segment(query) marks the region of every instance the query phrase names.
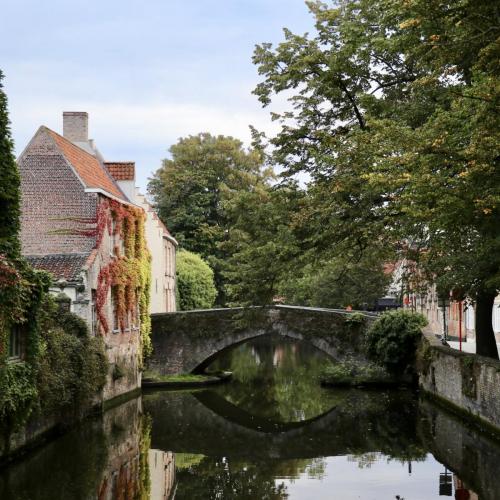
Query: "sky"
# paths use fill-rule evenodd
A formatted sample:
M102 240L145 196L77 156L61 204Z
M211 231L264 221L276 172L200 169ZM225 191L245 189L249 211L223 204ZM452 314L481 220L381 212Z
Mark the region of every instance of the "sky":
M148 177L161 166L161 159L168 156L168 148L181 137L202 132L235 136L250 145L249 124L271 134L276 127L269 118L269 108L263 109L251 91L261 79L251 59L255 44L266 42L278 43L283 40L283 26L301 34L312 29L313 21L303 0L86 0L2 0L0 67L5 76L4 83L8 98L12 133L18 156L41 124L62 133L62 111L87 111L89 115L89 134L107 161L135 160L138 185L145 191Z

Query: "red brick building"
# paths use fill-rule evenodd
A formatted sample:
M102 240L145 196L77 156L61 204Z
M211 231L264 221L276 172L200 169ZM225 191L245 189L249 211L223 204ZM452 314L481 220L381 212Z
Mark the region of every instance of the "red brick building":
M71 309L88 323L93 335L103 335L110 366L108 381L104 390L104 399L109 399L140 386L140 372L141 344L139 304L135 304L132 314L126 313L126 319L118 318L117 307L109 280L103 287L103 272L119 260L124 250L123 233L115 230L115 214L128 210L137 214L144 213L122 190L106 166L99 152L88 138L88 113L72 112L64 114L64 137L44 126L40 127L18 159L21 181L22 205L21 233L22 251L34 267L52 272L54 279L53 293L65 293L71 300ZM138 289L132 291L132 296L137 297ZM104 227L106 219L110 227Z

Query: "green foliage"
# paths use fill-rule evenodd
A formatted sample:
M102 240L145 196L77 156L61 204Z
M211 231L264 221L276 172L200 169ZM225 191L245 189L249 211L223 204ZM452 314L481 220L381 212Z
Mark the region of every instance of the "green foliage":
M391 279L390 275L385 273L382 264L384 254L366 251L360 260L350 258L349 253L333 258L326 262L315 262L306 264L301 271L286 276L282 281L279 294L285 296L285 303L316 307L335 308L343 308L350 306L355 309L366 309L374 306L377 300L384 296Z
M26 421L32 410L33 406L37 399L38 394L34 380L34 370L29 364L22 362L6 364L0 368L0 427L4 432L8 432L14 429Z
M75 336L80 338L84 338L88 336L89 332L87 324L82 318L74 314L67 310L63 310L59 309L56 314L52 316L54 323L64 331L70 333Z
M115 363L113 369L112 373L112 377L113 381L115 381L119 379L124 377L125 374L121 366L117 363Z
M206 133L182 138L170 148L171 158L163 161L163 165L155 174L149 185L148 190L153 197L160 216L179 241L181 248L200 254L214 270L219 303L224 304L224 286L220 268L227 255L220 245L226 238L231 222L226 205L232 198L240 193L254 190L266 185L271 175L270 171L263 169L263 155L257 150L245 150L241 142L231 137L215 136Z
M224 265L224 275L227 281L227 289L231 305L266 305L272 303L279 291L281 280L291 271L291 261L300 254L299 240L300 235L295 234L292 227L294 214L300 206L303 194L292 185L284 188L274 189L262 189L240 194L234 198L228 206L233 221L228 240L223 244L228 257Z
M177 253L176 263L177 281L177 287L179 291L179 309L183 310L204 309L211 308L214 304L217 293L214 282L214 273L210 267L200 256L188 251L182 250Z
M20 179L13 151L13 143L11 137L10 126L7 107L7 97L2 87L3 74L0 70L0 255L15 257L19 255L20 247L18 236L20 225L19 219L20 213Z
M427 324L427 320L421 315L405 310L397 310L383 313L373 324L368 331L366 335L366 339L367 353L374 361L387 369L390 373L397 374L402 374L410 370L414 365L418 342L422 334L422 328Z
M347 325L360 326L365 324L366 322L366 318L363 314L358 312L355 312L346 317L345 322Z
M75 414L87 408L99 394L105 383L108 367L102 338L90 337L86 323L74 314L70 312L58 310L53 304L53 299L48 297L45 306L50 312L44 320L45 324L41 334L41 348L38 362L39 366L37 378L37 382L41 411L45 414L55 414L59 412L71 412Z
M270 139L273 162L284 166L286 177L305 172L311 176L307 204L300 217L309 247L339 255L348 247L360 255L374 242L379 246L398 249L401 256L416 262L420 275L426 282L433 281L448 291L458 288L477 300L496 294L500 288L500 170L498 166L499 123L498 46L498 12L494 2L465 0L457 7L449 3L414 0L407 2L358 0L329 3L317 1L307 2L317 25L312 35L296 35L285 29L285 40L275 47L266 43L255 48L254 59L263 78L254 92L265 106L270 104L275 94L285 93L290 98L289 110L272 116L282 124L279 133ZM489 320L477 324L478 349L485 354L497 356L490 319L491 308L480 309ZM492 349L481 350L486 338L492 341ZM264 146L266 137L256 132L255 139Z
M346 361L344 362L336 363L329 365L324 369L322 377L322 383L335 386L349 386L390 385L395 383L395 379L381 366L374 364L365 364L355 361Z

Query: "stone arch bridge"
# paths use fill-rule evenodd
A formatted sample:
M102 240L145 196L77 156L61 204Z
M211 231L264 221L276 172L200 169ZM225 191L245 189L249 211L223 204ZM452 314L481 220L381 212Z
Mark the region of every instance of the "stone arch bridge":
M376 316L372 313L287 306L262 307L201 310L159 314L152 314L152 334L153 354L148 362L148 368L162 375L188 373L200 373L223 351L246 341L263 335L276 334L298 340L306 341L335 359L340 360L348 358L364 360L363 336L367 326Z

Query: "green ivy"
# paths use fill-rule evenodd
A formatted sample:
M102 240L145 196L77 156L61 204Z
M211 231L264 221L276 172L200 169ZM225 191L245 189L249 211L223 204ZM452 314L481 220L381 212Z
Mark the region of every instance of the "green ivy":
M17 362L3 365L0 369L0 418L2 434L8 434L24 423L29 416L37 399L38 395L35 382L35 374L33 368L28 364L24 362Z

